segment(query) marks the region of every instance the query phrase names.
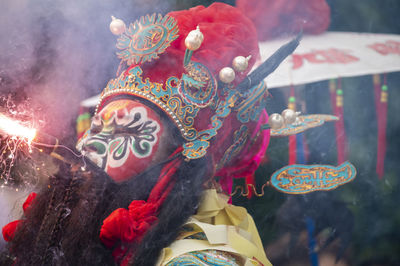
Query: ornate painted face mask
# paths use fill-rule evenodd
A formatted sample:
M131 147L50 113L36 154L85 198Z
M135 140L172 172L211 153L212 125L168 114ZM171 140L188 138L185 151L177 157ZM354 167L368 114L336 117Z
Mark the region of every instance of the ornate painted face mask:
M158 158L163 149L160 144L160 140L163 134L163 124L159 115L153 110L147 106L141 103L126 99L113 101L106 106L103 110L93 117L90 130L88 130L78 146L85 154L89 158L108 173L115 181L119 182L124 181L142 172Z

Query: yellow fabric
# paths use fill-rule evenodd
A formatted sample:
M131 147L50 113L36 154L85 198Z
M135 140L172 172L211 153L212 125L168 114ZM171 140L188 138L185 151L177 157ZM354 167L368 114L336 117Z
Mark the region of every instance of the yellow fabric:
M215 189L205 190L202 202L198 210L197 214L191 217L185 226L190 228L189 232L185 232L169 247L164 249L160 257L158 265L164 265L173 259L188 252L212 249L224 251L231 253L241 258L243 265L271 265L264 252L263 246L254 222L252 218L244 208L228 204L228 197L222 194L218 194ZM203 232L208 240L188 239L183 239L200 232Z

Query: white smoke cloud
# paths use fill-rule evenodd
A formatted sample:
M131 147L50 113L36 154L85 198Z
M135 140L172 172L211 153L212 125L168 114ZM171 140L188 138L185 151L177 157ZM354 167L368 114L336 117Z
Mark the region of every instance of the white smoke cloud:
M167 10L166 2L161 5L162 1L124 1L120 0L106 1L87 0L83 1L23 0L3 0L2 7L0 11L0 45L1 49L0 62L0 78L8 77L16 84L21 85L32 100L33 106L39 106L47 116L47 131L58 136L64 135L71 132L71 123L76 117L80 101L86 97L99 93L109 79L114 76L118 65L118 61L114 53L115 49L116 36L112 35L108 28L111 15L122 18L128 23L147 12L149 8L156 7L160 10Z
M112 15L123 19L127 24L150 11L164 13L169 10L168 1L157 0L153 1L97 0L70 1L48 0L1 0L0 17L0 94L19 93L23 90L25 95L30 98L32 110L40 111L40 117L44 116L45 124L44 131L60 138L74 135L74 122L77 116L80 101L90 96L100 93L107 81L115 75L119 62L115 55L115 45L117 37L111 34L109 27ZM4 190L0 192L0 228L5 224L16 218L20 213L10 214L12 210L20 210L25 196ZM18 206L14 205L15 199L20 199ZM1 236L0 247L4 243Z

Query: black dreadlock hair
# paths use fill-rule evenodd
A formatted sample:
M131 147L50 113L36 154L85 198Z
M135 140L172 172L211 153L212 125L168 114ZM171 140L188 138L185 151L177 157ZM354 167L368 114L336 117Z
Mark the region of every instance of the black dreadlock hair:
M52 265L115 265L110 250L106 249L100 241L99 234L103 220L114 210L118 208L127 208L132 200L146 200L151 190L157 182L161 169L167 161L157 165L140 175L118 185L105 173L94 165L88 162L91 175L81 171L74 171L66 165L60 169L59 173L49 180L49 184L38 195L32 205L23 224L19 226L13 241L8 244L7 249L0 257L0 265ZM178 235L180 228L188 218L196 212L207 175L207 159L204 158L187 162L183 161L175 175L176 182L171 192L161 207L157 222L134 248L135 254L129 265L154 265L162 249L172 243Z

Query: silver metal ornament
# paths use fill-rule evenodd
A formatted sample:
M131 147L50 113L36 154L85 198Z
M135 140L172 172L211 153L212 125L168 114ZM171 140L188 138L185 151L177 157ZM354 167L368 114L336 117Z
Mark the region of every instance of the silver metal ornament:
M233 68L238 72L242 72L246 71L248 67L248 63L251 57L252 56L248 56L247 58L243 56L238 56L233 59L232 64Z
M235 78L235 72L232 68L228 67L225 67L221 69L219 73L219 78L222 82L227 83L231 83Z
M269 116L268 123L272 129L279 129L283 127L284 125L284 121L283 117L279 114L278 113L274 113Z
M297 116L296 112L290 109L286 109L282 111L282 116L284 120L285 123L289 125L289 124L293 124L296 120Z

